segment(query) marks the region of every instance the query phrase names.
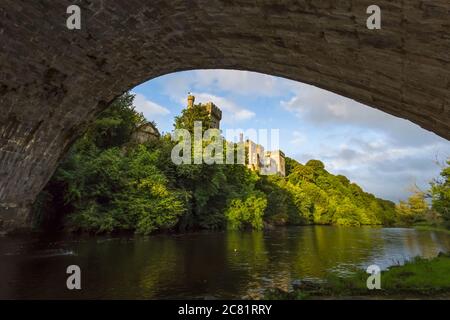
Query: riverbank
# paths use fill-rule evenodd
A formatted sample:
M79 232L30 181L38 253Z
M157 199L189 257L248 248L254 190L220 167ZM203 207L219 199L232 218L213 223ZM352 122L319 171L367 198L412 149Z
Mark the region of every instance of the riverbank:
M381 290L368 290L366 284L367 279L369 275L362 270L357 271L353 275L346 277L339 277L336 275L331 275L324 281L319 283L310 281L297 281L293 283L294 290L287 292L277 289L268 291L265 296L266 299L279 299L283 300L290 299L294 300L313 299L450 299L450 254L445 254L441 253L437 257L430 260L422 258L416 258L401 266L392 266L387 270L381 272Z

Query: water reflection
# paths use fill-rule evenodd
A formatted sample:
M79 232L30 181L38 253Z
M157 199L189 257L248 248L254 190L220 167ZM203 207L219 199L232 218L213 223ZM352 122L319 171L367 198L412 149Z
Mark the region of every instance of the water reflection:
M344 228L321 226L308 227L282 228L267 232L229 232L199 233L176 236L170 235L136 238L130 237L108 238L2 238L0 242L0 273L4 279L0 285L0 298L46 298L69 299L77 298L92 299L113 298L142 299L171 298L258 298L263 290L273 286L288 289L293 280L301 278L321 279L331 272L347 273L374 263L384 268L417 256L431 257L450 250L450 237L444 233L397 228ZM65 287L66 267L72 264L80 265L82 272L82 291L68 291Z

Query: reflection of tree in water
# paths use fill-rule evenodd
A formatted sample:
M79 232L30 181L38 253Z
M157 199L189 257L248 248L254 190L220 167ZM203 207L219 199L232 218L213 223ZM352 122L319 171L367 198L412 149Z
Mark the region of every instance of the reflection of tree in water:
M151 238L149 243L137 245L135 249L134 263L140 267L137 268L140 275L139 289L141 297L153 297L158 294L159 288L173 286L176 278L172 275L177 272L179 273L183 272L176 266L180 259L184 259L179 255L183 253L177 246L176 240L160 238L153 242Z
M429 233L425 232L422 232L423 236L425 237L429 237L430 241L427 242L430 243L435 244L437 248L434 249L435 251L440 252L447 252L450 247L450 237L446 234L442 232L430 231ZM433 247L432 245L430 250L434 250L432 249Z
M61 237L44 237L31 235L19 237L6 237L0 241L0 272L2 279L0 286L0 299L28 299L32 297L44 299L67 298L68 290L60 284L65 284L66 279L65 272L68 265L74 260L72 251L58 246ZM63 271L59 273L53 271L54 269Z
M290 288L292 281L296 279L313 278L322 278L329 272L337 270L350 272L355 269L355 264L361 263L370 259L372 248L377 252L383 245L383 240L373 234L378 230L363 228L353 228L315 227L309 227L280 229L262 234L261 232L228 234L227 241L230 262L232 266L251 271L247 291L250 297L260 294L261 288L276 287L286 290ZM239 252L232 252L236 247Z
M246 280L241 285L242 287L241 292L246 292L245 297L248 298L254 298L258 297L261 288L264 288L267 284L265 282L265 275L268 270L268 253L265 246L264 237L264 233L261 231L243 232L231 231L226 234L227 258L227 262L231 270L239 270L239 281Z
M254 272L264 271L268 260L267 253L264 242L264 233L260 231L245 232L231 231L226 234L227 258L231 266L236 265L250 266Z
M151 298L157 293L160 286L168 287L173 284L171 274L176 271L174 266L178 255L176 243L173 239L161 237L145 238L136 237L131 239L121 238L102 241L89 241L80 246L78 255L84 259L83 282L90 286L84 290L91 295L96 295L101 298L126 298L133 299L146 297Z
M44 239L42 243L29 239L24 242L8 239L2 242L0 248L0 269L8 281L0 287L0 298L62 298L66 299L121 298L200 298L205 297L238 298L242 297L259 298L264 289L276 287L288 290L293 279L322 278L331 270L350 271L356 267L365 267L374 263L384 268L399 260L417 255L432 257L440 251L448 251L450 247L450 237L444 233L392 228L359 228L311 226L309 227L281 228L263 232L218 232L187 234L179 236L169 235L135 238L108 238ZM82 271L82 291L71 292L65 288L67 266L72 264L79 265Z
M427 258L431 258L436 256L440 252L446 252L446 248L450 248L450 237L444 233L440 232L426 231L420 231L411 229L398 235L398 236L403 238L403 243L405 250L405 258L408 259L412 257L421 256Z
M383 245L382 239L373 236L378 230L365 228L323 227L312 226L298 229L300 233L296 239L296 245L293 251L291 270L293 277L300 278L322 278L328 273L332 271L349 272L354 269L354 265L367 260L371 256L371 251L376 250Z
M226 258L223 235L222 233L201 233L197 234L185 235L179 237L169 238L161 237L159 244L152 243L152 248L146 247L147 254L148 258L145 266L141 272L141 290L143 290L143 296L164 297L170 297L174 298L181 297L212 297L223 292L218 292L218 288L225 292L229 291L233 292L236 290L234 282L226 282L227 269ZM166 242L170 242L170 251L168 246L162 244ZM154 256L149 255L148 251L152 251ZM166 261L167 257L169 262Z
M187 296L206 296L235 297L236 292L240 292L242 297L259 298L263 289L270 287L276 287L288 290L293 280L306 278L321 279L331 272L337 271L344 274L353 271L358 267L366 267L374 262L383 267L393 264L398 259L398 255L408 257L419 255L434 257L439 250L444 251L450 247L450 238L443 233L427 232L399 229L355 228L341 227L312 226L296 228L282 228L268 232L242 232L214 233L179 237L175 240L163 237L158 241L153 240L134 253L137 260L147 257L145 262L137 263L146 267L141 270L141 296L179 296L187 292Z
M228 260L232 267L248 271L248 285L246 291L249 298L258 297L262 288L275 287L285 290L289 289L293 280L300 279L321 279L328 273L336 270L343 273L355 270L356 266L367 261L371 260L372 252L379 252L385 243L380 236L381 229L365 228L342 228L318 226L290 228L282 228L264 233L259 232L247 233L231 233L227 234ZM238 252L232 252L235 248Z

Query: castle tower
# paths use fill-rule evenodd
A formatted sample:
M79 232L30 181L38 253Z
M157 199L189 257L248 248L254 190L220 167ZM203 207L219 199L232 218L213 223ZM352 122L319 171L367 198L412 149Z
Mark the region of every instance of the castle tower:
M260 172L261 169L264 165L263 160L264 162L264 147L261 145L256 143L249 139L247 139L245 143L246 149L248 153L248 162L247 167L252 170Z
M220 122L222 118L222 112L219 107L218 107L212 102L207 102L206 104L202 104L202 105L209 114L211 122L210 127L216 129L220 129ZM195 102L195 96L189 93L187 98L188 102L187 109L188 107L188 109L193 107Z
M195 96L194 96L189 93L188 96L188 108L192 108L194 105L195 100Z
M277 150L273 151L267 151L266 154L266 159L267 157L270 164L270 166L269 170L283 177L287 176L286 175L285 166L285 154L280 150Z
M210 116L211 123L210 127L216 129L220 129L220 122L222 118L222 111L212 102L207 102L205 106L205 107L208 112Z

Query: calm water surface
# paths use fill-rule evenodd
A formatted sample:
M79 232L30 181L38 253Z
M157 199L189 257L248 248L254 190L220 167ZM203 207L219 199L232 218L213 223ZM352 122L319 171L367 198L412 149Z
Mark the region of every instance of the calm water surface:
M400 228L344 228L324 226L282 228L270 231L241 233L227 232L196 233L181 235L162 235L147 237L56 237L0 238L0 298L12 299L16 298L97 299L113 298L119 299L226 298L258 298L264 289L275 287L289 289L293 279L321 279L331 272L346 274L357 268L365 268L371 264L377 264L382 268L401 263L415 256L432 257L441 252L450 252L450 236L443 233ZM82 272L82 291L70 291L66 289L66 267L73 264L80 265Z

